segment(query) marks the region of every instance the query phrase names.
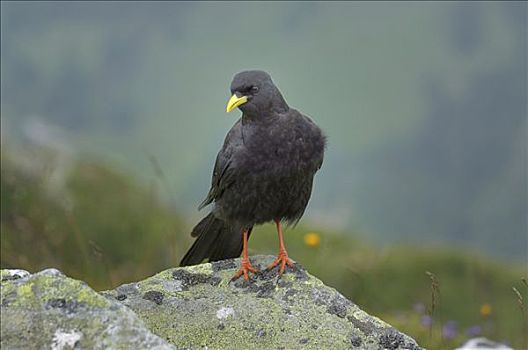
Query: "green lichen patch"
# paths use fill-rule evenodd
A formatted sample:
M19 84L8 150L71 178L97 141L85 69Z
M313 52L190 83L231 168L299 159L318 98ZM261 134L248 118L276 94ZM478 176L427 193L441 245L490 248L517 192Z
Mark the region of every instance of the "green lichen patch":
M49 306L50 301L63 300L89 307L105 308L109 305L107 300L89 287L84 282L59 276L54 270L46 270L44 271L24 278L12 280L6 280L2 282L2 298L4 294L12 296L14 291L16 297L10 304L11 306L32 307L40 306L44 307Z
M240 261L235 259L167 270L141 281L120 286L114 290L97 293L82 282L68 278L55 270L48 270L32 275L2 273L2 323L1 346L8 348L51 348L51 342L67 341L79 348L205 349L373 349L421 349L414 340L380 320L367 314L335 290L324 285L321 281L307 273L301 265L296 264L294 269L287 268L285 275L279 276L277 270L265 269L275 257L257 256L250 258L253 265L261 271L246 281L241 277L233 282L232 278L239 267Z
M8 349L64 349L68 348L95 349L127 349L131 348L152 349L175 349L171 345L152 333L134 313L117 301L106 298L93 290L83 282L68 278L56 270L46 270L36 274L14 279L10 278L2 280L1 326L0 347Z
M396 345L395 349L418 345L409 337L393 330L389 325L365 313L335 290L326 286L318 279L310 275L299 265L279 277L276 269L271 271L265 269L274 257L258 256L251 259L252 264L262 272L251 276L249 282L241 278L232 282L232 277L239 267L240 261L236 259L168 270L138 283L140 293L131 288L123 302L142 319L150 330L180 348L203 349L247 348L249 343L253 349L319 349L323 348L346 349L357 347L364 349L378 349L381 344ZM115 294L126 293L124 287L118 287Z

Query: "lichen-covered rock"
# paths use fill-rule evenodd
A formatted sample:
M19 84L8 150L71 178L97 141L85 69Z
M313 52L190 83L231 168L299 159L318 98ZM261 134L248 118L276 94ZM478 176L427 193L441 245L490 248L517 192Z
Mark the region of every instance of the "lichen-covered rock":
M182 268L169 269L141 282L124 285L102 294L112 301L118 300L136 313L152 332L163 338L180 349L411 349L421 349L414 340L380 320L367 314L332 288L327 287L318 279L310 275L297 263L295 271L288 270L280 279L275 271L266 271L255 276L246 283L242 278L232 283L231 278L238 268L240 261L236 259ZM256 256L250 258L253 265L262 270L274 259L270 256Z
M120 286L114 290L96 293L83 282L71 279L52 269L33 274L20 270L1 270L1 349L8 349L407 349L411 350L420 349L414 340L380 320L365 313L335 290L324 285L321 281L310 275L299 265L279 278L276 271L265 271L244 282L243 278L232 283L231 278L240 265L238 259L167 270L140 282ZM251 258L253 265L262 270L272 261L273 257L257 256Z
M175 348L148 330L140 319L129 309L116 301L109 300L94 291L83 282L68 278L55 269L48 269L32 275L24 270L2 270L0 275L1 281L1 317L0 348L5 349L51 349L55 350L68 349L173 349Z

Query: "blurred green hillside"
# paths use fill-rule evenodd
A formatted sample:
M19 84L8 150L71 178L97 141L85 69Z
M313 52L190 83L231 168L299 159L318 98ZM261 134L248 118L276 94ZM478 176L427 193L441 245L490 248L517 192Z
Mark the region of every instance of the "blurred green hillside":
M404 241L462 245L513 261L527 260L527 110L527 2L291 2L29 2L1 1L1 109L3 142L63 147L71 152L86 153L113 163L115 169L132 174L142 186L148 186L152 176L152 156L162 165L167 182L157 187L159 196L186 215L194 215L196 204L208 189L212 164L226 132L239 115L224 113L231 77L242 69L257 68L269 71L290 105L313 117L327 134L329 143L323 167L318 175L307 217L343 233L359 227L379 244ZM46 137L48 128L57 131Z
M57 267L74 277L88 281L94 288L103 289L130 280L136 280L173 265L185 249L184 242L176 243L183 229L182 222L178 215L160 204L151 190L145 190L127 176L119 173L101 163L88 161L76 162L66 169L55 168L53 155L37 151L36 157L44 161L31 164L31 168L15 165L9 155L2 153L1 208L1 259L3 267L26 267L34 271L49 267ZM69 172L58 187L54 186L55 172L63 170Z
M120 284L145 278L167 268L175 266L192 241L189 232L193 223L162 203L156 194L164 181L161 175L145 188L129 175L115 170L110 164L83 158L60 159L56 154L38 149L19 149L15 152L4 147L2 151L1 186L1 268L21 268L33 271L49 267L55 267L76 278L84 280L98 290L111 288ZM512 290L513 285L521 292L525 302L528 298L528 287L520 281L528 274L525 268L493 261L466 250L429 246L397 246L381 248L368 242L358 233L339 234L323 227L302 226L297 227L286 231L286 245L291 256L328 285L333 286L367 311L384 319L414 337L424 346L434 349L451 349L469 337L482 334L496 340L509 342L518 348L525 346L526 314L520 311L517 298ZM275 254L277 249L276 232L271 224L256 228L250 242L250 254ZM435 275L439 283L439 293L435 298L435 309L431 315L431 281L427 271ZM308 232L319 240L305 241ZM23 161L31 155L33 162Z

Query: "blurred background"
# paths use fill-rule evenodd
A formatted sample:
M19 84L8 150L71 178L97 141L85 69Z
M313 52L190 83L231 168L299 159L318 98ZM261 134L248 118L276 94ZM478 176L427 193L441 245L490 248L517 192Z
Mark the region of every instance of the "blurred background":
M234 2L1 2L1 267L35 270L53 266L99 290L146 277L177 264L191 243L190 228L206 213L195 210L208 191L215 156L238 113L224 114L231 78L238 71L255 68L269 71L290 105L312 117L326 131L329 143L323 167L317 175L313 196L302 222L285 234L289 254L324 282L343 293L367 311L390 322L429 348L451 348L474 336L483 335L519 348L527 347L527 251L527 4L523 2L398 2L286 2L282 3ZM276 254L276 235L271 224L256 229L250 244L251 254Z

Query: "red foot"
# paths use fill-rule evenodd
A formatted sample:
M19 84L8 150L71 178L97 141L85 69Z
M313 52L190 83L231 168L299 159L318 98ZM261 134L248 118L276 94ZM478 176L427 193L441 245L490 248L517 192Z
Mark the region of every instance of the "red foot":
M287 265L293 269L295 269L295 267L294 262L290 259L289 258L287 253L285 250L281 250L278 255L277 259L268 266L267 269L270 270L277 266L277 265L281 264L281 266L279 270L279 275L282 275L284 272L286 264Z
M257 269L252 266L249 260L249 259L242 258L241 263L241 267L238 272L234 275L232 279L233 281L239 278L239 277L243 275L245 280L249 280L249 277L248 272L256 273L260 272Z

